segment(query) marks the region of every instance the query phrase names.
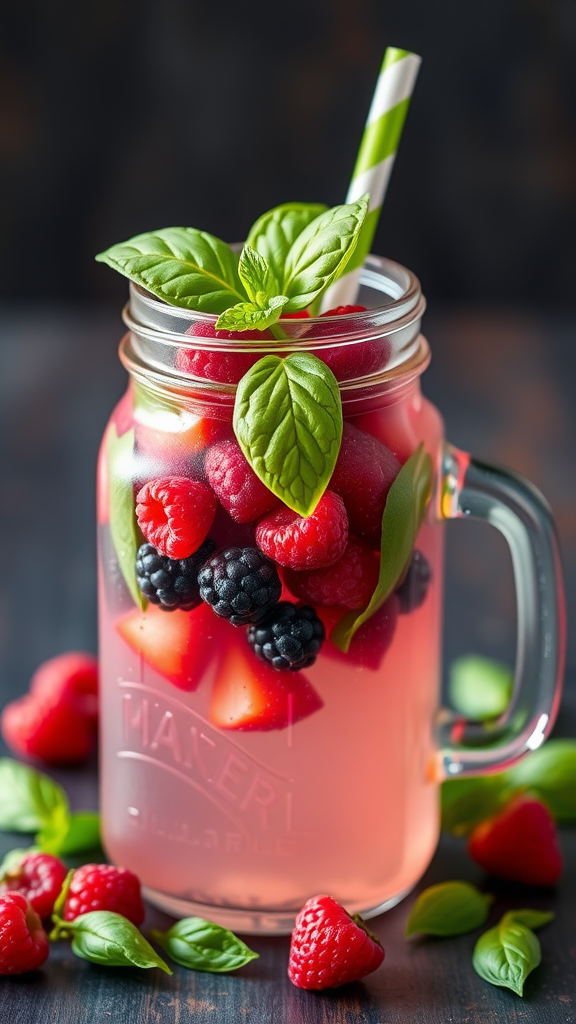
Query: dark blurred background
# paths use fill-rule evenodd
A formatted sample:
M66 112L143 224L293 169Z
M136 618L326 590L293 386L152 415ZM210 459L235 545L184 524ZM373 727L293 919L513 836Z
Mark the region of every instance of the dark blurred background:
M126 379L116 357L127 282L92 259L99 250L145 230L184 223L232 240L241 239L261 211L290 199L343 202L384 49L393 44L422 54L422 66L373 250L407 264L421 278L429 306L424 325L434 353L423 388L445 413L448 435L457 445L525 472L548 496L558 520L566 570L570 620L576 610L576 345L576 0L294 0L290 3L121 0L32 0L2 7L0 23L0 697L22 692L39 661L69 647L96 649L94 467L99 436ZM469 524L449 527L446 657L476 649L511 661L514 649L514 599L505 547L492 530ZM569 634L568 677L576 679L576 644Z

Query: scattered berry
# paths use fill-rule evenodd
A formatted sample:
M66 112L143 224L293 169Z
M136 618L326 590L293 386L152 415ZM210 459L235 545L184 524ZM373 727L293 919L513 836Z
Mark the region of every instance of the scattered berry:
M45 699L49 698L55 703L66 702L96 726L98 719L98 662L94 655L84 652L67 652L47 660L40 665L33 675L30 682L30 693Z
M205 459L205 472L209 483L222 505L233 519L239 523L247 523L253 521L278 504L278 499L260 480L247 461L238 443L234 440L224 440L208 449Z
M98 910L112 911L121 914L137 926L141 925L146 915L142 901L139 878L128 870L105 864L88 864L76 869L64 905L62 917L66 921L71 921L82 914Z
M375 547L380 547L383 512L389 490L401 467L395 455L379 441L345 421L340 451L329 487L343 498L350 524L350 529Z
M146 543L139 548L136 560L136 576L139 588L149 601L167 611L178 609L185 611L191 610L201 603L197 579L199 570L208 557L216 550L216 543L208 538L192 555L185 559L171 559L159 552L153 545Z
M284 506L261 519L256 528L256 541L261 550L279 565L297 570L307 570L331 566L342 557L348 540L348 519L342 497L327 489L310 516L304 517Z
M261 618L258 623L249 627L247 634L248 641L259 659L269 663L276 671L287 670L295 671L306 668L313 664L325 638L325 629L314 609L308 606L297 606L289 602L281 601Z
M254 657L242 638L238 638L237 646L227 645L214 684L209 709L209 718L212 724L222 729L244 731L266 731L285 728L311 715L323 706L321 698L303 674L297 672L280 674Z
M14 892L0 895L0 975L19 974L38 969L46 960L49 952L48 939L37 913L20 893Z
M142 532L147 540L162 554L172 559L186 559L195 552L205 539L213 521L217 504L215 495L206 484L186 477L168 477L151 480L140 489L136 498L136 515Z
M373 550L360 540L350 535L345 551L340 560L330 567L305 571L284 570L285 583L293 595L299 599L324 606L337 606L349 609L362 609L368 604L377 584L379 572L379 561Z
M219 630L223 626L206 605L202 604L191 612L176 610L167 616L161 608L151 604L143 614L139 608L135 608L116 622L115 628L121 637L144 662L168 681L183 691L192 692L196 690L215 655L217 648Z
M407 573L400 585L396 590L396 594L399 600L399 610L401 614L408 614L421 606L426 598L431 578L431 571L430 564L422 553L416 549L413 553Z
M34 911L42 918L48 917L52 914L55 902L60 893L67 871L65 865L57 858L49 854L37 853L31 853L23 857L20 864L11 869L5 874L0 882L0 895L9 892L17 892L27 900Z
M303 989L318 990L335 987L359 980L374 971L384 960L384 950L378 938L369 931L359 915L352 916L330 896L323 895L309 899L297 916L291 942L288 975L293 984Z
M240 626L258 621L267 610L279 600L281 592L281 584L276 566L255 547L229 547L210 558L199 572L198 583L202 600L211 606L217 615L230 620L233 625Z
M528 795L520 795L509 802L501 812L476 827L468 838L468 852L475 862L486 871L499 877L529 885L550 886L556 883L562 871L562 863L554 820L547 808L542 802Z
M221 351L211 351L207 349L178 348L175 361L176 368L194 377L219 383L236 384L261 356L257 353ZM224 331L216 331L212 322L196 321L186 332L188 336L207 338L216 338L222 341L228 340L238 344L238 332ZM260 340L273 338L269 331L255 333ZM249 338L253 335L243 332L242 338Z

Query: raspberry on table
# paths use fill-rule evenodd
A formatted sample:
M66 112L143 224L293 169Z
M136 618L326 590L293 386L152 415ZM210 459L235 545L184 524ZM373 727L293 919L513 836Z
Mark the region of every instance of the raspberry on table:
M253 521L278 504L278 498L263 484L246 459L238 443L234 440L224 440L208 448L205 458L205 472L209 483L215 492L221 504L237 523L247 523Z
M347 511L351 530L376 548L380 547L383 512L389 490L400 470L401 464L393 453L377 439L352 425L344 421L341 447L329 487L342 497Z
M399 599L399 610L401 614L407 614L417 609L423 604L428 592L429 586L432 576L430 564L421 551L414 549L408 570L402 582L395 592Z
M146 539L162 554L173 559L185 559L194 553L205 539L214 519L217 503L216 497L211 489L203 482L184 477L167 477L150 480L140 489L136 498L136 517Z
M0 720L2 735L8 747L16 754L37 759L51 765L76 764L86 759L93 750L96 738L94 721L64 700L57 700L50 694L32 692L4 706Z
M40 918L46 918L52 914L55 902L59 895L67 872L65 865L57 858L51 855L42 853L31 853L23 857L20 864L9 870L0 881L0 894L15 892L21 894L27 901Z
M330 567L303 571L284 569L284 579L288 588L294 596L317 605L340 607L352 610L360 609L367 606L377 585L379 573L379 560L373 550L356 537L350 534L345 551L339 561Z
M64 905L62 917L66 921L71 921L82 914L98 910L113 911L125 917L138 927L144 920L145 912L141 897L140 882L136 875L126 869L105 864L88 864L76 869Z
M48 938L43 928L38 914L20 893L13 892L0 895L0 975L13 975L35 970L45 962L49 953Z
M250 626L247 632L248 642L260 660L268 663L278 671L284 670L297 671L308 667L314 663L326 635L324 626L313 608L308 606L297 606L289 602L282 601L277 604L260 619L257 624Z
M231 547L219 552L207 561L198 573L198 582L201 598L212 607L216 614L227 619L235 626L245 625L258 621L267 610L279 600L282 587L276 566L255 547Z
M292 935L288 971L289 979L298 987L309 990L320 990L339 986L359 980L374 971L384 960L384 950L377 936L370 932L359 915L352 916L334 899L326 894L309 899L297 916Z
M35 671L30 682L30 692L35 695L52 699L54 703L67 702L96 726L98 719L98 662L95 656L86 652L74 651L60 654L43 662Z
M309 517L302 517L285 505L262 518L256 526L256 542L262 551L279 565L296 570L308 570L331 566L343 556L348 539L348 519L342 497L327 489Z
M201 604L198 582L198 573L202 565L216 549L216 543L208 538L192 555L185 559L171 559L161 553L150 543L142 544L137 553L136 564L136 576L139 589L150 602L159 605L164 611L172 611L178 609L189 611Z

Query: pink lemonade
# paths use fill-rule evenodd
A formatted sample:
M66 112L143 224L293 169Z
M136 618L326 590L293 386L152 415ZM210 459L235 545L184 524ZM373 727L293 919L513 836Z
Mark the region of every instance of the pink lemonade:
M135 606L119 571L107 519L109 481L104 440L100 463L102 750L102 809L105 847L112 860L138 873L151 900L175 914L198 913L235 928L287 931L296 912L310 896L327 891L352 911L372 914L394 903L413 887L431 859L438 837L438 788L432 781L434 716L438 704L442 585L442 527L433 524L430 510L414 544L429 572L423 592L397 591L356 634L346 655L330 641L330 630L347 611L342 607L315 607L328 634L313 664L299 672L277 672L260 662L246 642L246 631L218 617L205 602L188 611ZM204 452L216 440L233 436L229 422L174 407L132 388L114 412L112 422L119 438L134 428L134 461L115 470L130 477L135 490L157 474L202 476ZM405 387L345 415L345 422L390 449L403 464L421 441L437 466L443 427L436 409L422 397L416 377ZM219 506L210 535L217 547L254 545L254 523L237 524ZM283 584L282 600L298 601Z

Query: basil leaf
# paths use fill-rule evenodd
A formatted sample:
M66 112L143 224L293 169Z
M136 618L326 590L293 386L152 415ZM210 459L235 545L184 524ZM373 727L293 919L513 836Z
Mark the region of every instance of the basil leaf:
M70 813L64 827L58 829L49 824L37 835L37 841L40 849L44 852L59 856L72 856L97 849L100 845L100 818L98 813L94 811L79 811Z
M110 531L120 569L134 601L138 607L145 611L147 601L137 585L136 574L136 555L141 542L139 527L136 518L133 480L135 432L133 428L118 437L115 425L111 424L107 436L107 449Z
M222 313L216 322L216 329L243 331L251 329L264 330L269 326L279 320L283 308L289 300L284 296L276 295L268 300L265 305L261 307L252 302L243 302L231 307Z
M529 973L537 967L541 961L541 953L539 941L532 931L522 924L511 921L505 916L499 924L486 932L478 939L473 954L473 965L477 973L485 980L496 986L509 988L522 997L524 983Z
M281 291L291 299L286 308L287 312L303 310L342 273L357 244L359 235L368 210L368 195L353 203L334 207L314 219L296 238L287 255L283 276L280 280Z
M167 303L193 310L209 313L220 313L236 300L245 298L238 274L238 258L228 245L216 237L192 228L174 227L141 234L123 243L116 244L96 256L96 260L107 264Z
M511 698L514 676L512 670L496 661L476 655L468 655L457 659L452 662L449 673L449 700L455 710L470 719L484 720L496 717L505 710Z
M238 386L234 408L233 427L240 446L249 463L266 487L298 514L306 517L312 513L325 490L334 469L342 437L342 409L337 381L325 363L310 353L290 354L284 359L274 355L263 356L244 376Z
M510 796L509 773L498 773L493 775L460 779L450 779L441 784L441 829L457 835L464 835L470 832L476 825L497 813Z
M531 930L534 930L544 926L552 921L556 915L552 912L529 909L518 909L509 912L505 915L503 920L513 923L522 925Z
M528 788L535 791L546 803L558 822L576 821L576 739L552 739L545 742L543 746L527 755L509 771L511 783L518 788Z
M404 571L411 555L415 540L423 521L431 493L432 483L432 461L421 443L401 469L393 483L388 494L382 520L381 557L379 578L377 586L368 605L363 611L347 613L337 624L331 635L332 642L342 651L347 652L351 641L358 628L378 610L394 590Z
M279 283L283 279L285 262L290 249L300 234L310 223L327 210L325 204L285 203L265 212L255 223L248 234L247 245L254 249L266 259L275 278Z
M50 818L36 835L34 840L42 852L54 855L58 854L61 848L63 842L69 830L71 815L67 804L55 808Z
M47 776L24 764L9 758L1 758L0 763L0 830L16 832L35 832L56 816L68 811L68 800L63 788Z
M25 848L15 848L7 852L0 865L0 881L4 880L6 876L18 870L24 858L30 854L40 852L38 847L36 845Z
M243 247L240 257L238 269L239 276L251 301L260 307L266 306L267 300L279 293L278 281L265 258L247 244Z
M174 961L187 968L214 973L220 973L238 969L259 956L230 931L216 924L198 917L189 917L179 921L166 932L152 930L151 935Z
M466 933L483 925L488 918L490 905L494 901L492 896L481 892L472 884L462 881L452 881L431 886L420 894L412 908L406 925L405 936L417 933L448 937Z
M145 969L157 967L171 975L172 971L146 940L134 924L121 915L110 911L92 911L79 916L64 926L72 932L72 950L78 956L91 962L107 966L134 966Z

